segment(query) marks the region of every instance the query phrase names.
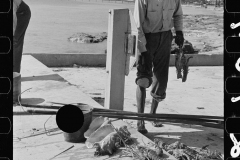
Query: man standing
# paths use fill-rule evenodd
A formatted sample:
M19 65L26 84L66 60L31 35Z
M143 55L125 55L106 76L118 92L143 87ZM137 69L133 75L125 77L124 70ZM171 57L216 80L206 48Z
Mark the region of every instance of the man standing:
M20 69L22 56L24 39L25 33L29 23L31 15L31 12L29 6L21 0L13 0L13 72L17 72L20 73Z
M137 76L136 81L137 87L136 94L138 113L144 113L146 94L146 89L152 85L151 93L152 99L151 109L150 113L155 115L158 105L158 103L166 98L166 93L168 78L169 64L171 48L173 37L171 30L174 26L176 33L175 42L180 48L183 44L184 40L182 29L183 29L183 14L181 4L181 0L136 0L135 3L134 14L134 18L136 22L138 29L139 40L138 41L138 47L140 54L137 60ZM145 127L144 121L140 119L137 123L138 131L143 134L145 134L148 132ZM160 127L162 124L158 122L152 122L153 126Z

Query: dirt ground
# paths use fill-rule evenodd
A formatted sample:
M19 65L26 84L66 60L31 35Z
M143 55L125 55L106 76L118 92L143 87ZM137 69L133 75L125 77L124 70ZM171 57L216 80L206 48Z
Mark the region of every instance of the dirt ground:
M129 8L132 12L134 5L132 2L113 2L97 0L24 0L30 6L32 14L29 26L27 30L25 38L24 53L101 53L105 53L107 45L106 41L98 44L81 44L67 41L69 37L79 32L90 33L99 33L108 31L108 13L109 9ZM194 47L200 50L199 54L208 54L223 53L223 8L218 8L216 9L210 6L206 9L198 6L183 5L184 19L184 29L185 39L192 43Z

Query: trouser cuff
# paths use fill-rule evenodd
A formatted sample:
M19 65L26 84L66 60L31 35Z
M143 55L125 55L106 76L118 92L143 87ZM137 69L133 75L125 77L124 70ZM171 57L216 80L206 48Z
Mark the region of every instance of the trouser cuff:
M152 82L152 78L150 77L144 76L140 76L136 78L135 83L138 85L137 81L140 79L145 78L147 78L149 82L149 85L145 88L149 88L151 86ZM141 85L141 87L142 87L142 86Z
M154 97L152 98L159 102L163 101L166 97L166 93L165 93L160 96L155 94L151 92L151 96Z

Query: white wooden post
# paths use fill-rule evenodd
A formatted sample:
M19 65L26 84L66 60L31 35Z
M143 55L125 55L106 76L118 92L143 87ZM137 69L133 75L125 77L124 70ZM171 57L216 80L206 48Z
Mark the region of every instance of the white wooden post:
M123 110L124 98L125 75L125 63L126 59L125 46L125 36L127 32L128 28L128 24L129 10L127 9L111 9L109 12L109 18L107 46L107 67L108 75L106 88L105 93L105 108L121 110Z
M109 12L108 30L107 49L107 59L106 68L108 75L106 87L105 92L105 108L119 110L123 110L124 102L124 93L125 79L125 75L127 75L131 69L134 62L129 58L131 58L130 54L135 57L137 50L137 46L136 42L129 43L130 40L134 39L129 35L135 35L135 38L137 41L137 29L131 13L128 9L111 9ZM134 49L132 49L133 45L136 52L134 53L128 53Z

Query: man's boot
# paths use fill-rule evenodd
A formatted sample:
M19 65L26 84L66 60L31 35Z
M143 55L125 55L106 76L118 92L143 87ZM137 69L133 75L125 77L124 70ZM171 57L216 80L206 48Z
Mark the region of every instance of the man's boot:
M158 101L153 98L152 101L150 114L156 114L157 106L158 108L159 101ZM163 126L161 122L157 121L153 121L152 124L154 127L162 127Z
M138 86L137 85L136 95L137 103L138 113L144 113L145 103L146 93L146 89L142 87ZM138 120L137 125L137 129L140 133L145 134L149 132L146 130L144 120Z

